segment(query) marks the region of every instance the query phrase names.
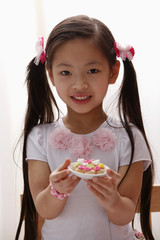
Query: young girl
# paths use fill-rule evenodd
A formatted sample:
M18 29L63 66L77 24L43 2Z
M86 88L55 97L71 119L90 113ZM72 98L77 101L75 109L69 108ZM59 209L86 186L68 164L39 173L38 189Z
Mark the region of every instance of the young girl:
M134 217L138 200L140 198L141 224L143 233L146 239L152 240L153 238L149 223L150 199L152 183L152 155L146 137L142 119L137 84L135 71L131 61L134 55L133 47L122 48L116 43L109 29L101 21L85 16L76 16L64 20L55 27L49 36L45 50L42 37L37 44L38 55L30 63L28 67L27 83L28 91L28 105L24 129L23 167L24 179L24 191L21 215L16 237L18 239L23 219L25 214L25 239L29 240L36 239L37 233L37 214L46 219L42 228L42 240L60 240L64 239L71 240L118 240L131 240L136 239L131 223ZM68 167L71 162L75 162L79 158L99 159L109 167L105 176L86 181L70 174ZM124 67L124 75L118 98L118 106L119 120L115 119L105 113L102 106L109 85L115 83L118 76L120 64L116 57L121 57ZM59 111L57 104L49 86L46 72L61 98L67 106L67 114L62 118L55 119L53 111L54 106Z

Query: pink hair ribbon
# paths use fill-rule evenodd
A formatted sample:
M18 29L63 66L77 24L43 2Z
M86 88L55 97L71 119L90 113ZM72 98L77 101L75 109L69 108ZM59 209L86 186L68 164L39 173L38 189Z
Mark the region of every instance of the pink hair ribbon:
M42 37L40 37L37 42L36 45L35 49L36 47L37 56L36 56L34 61L35 65L38 65L41 60L42 65L43 64L44 64L46 60L46 52L44 48L44 38Z
M135 51L133 47L128 45L129 46L123 47L119 44L120 43L114 42L114 46L115 52L117 57L120 57L124 62L126 59L126 58L130 61L132 60L135 54Z

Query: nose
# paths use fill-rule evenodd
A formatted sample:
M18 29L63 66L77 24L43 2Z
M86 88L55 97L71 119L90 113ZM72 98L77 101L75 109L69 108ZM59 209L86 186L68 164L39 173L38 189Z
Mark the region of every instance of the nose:
M87 78L86 80L85 76L78 76L73 79L72 89L77 90L83 90L88 88Z

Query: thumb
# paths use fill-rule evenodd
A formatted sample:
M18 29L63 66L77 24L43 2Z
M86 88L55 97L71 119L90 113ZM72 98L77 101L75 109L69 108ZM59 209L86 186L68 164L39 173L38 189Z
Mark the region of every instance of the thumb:
M66 159L64 163L58 168L58 172L59 171L67 169L71 162L71 160L70 159Z
M118 185L121 179L121 175L120 174L116 172L111 169L107 169L107 175L112 178L114 183L117 185Z

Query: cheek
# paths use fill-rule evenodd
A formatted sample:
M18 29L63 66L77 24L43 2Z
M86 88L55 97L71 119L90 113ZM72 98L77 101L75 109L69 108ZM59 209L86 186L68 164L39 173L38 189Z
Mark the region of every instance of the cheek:
M103 98L106 96L108 90L108 86L106 86L100 89L100 93Z
M94 86L95 92L96 92L100 94L102 94L102 96L106 95L106 93L108 89L108 83L107 79L103 80L105 79L100 80L100 78L98 82L97 80L97 84Z
M57 93L62 100L64 100L68 94L68 92L67 87L63 84L58 83L60 84L55 84L55 86Z

